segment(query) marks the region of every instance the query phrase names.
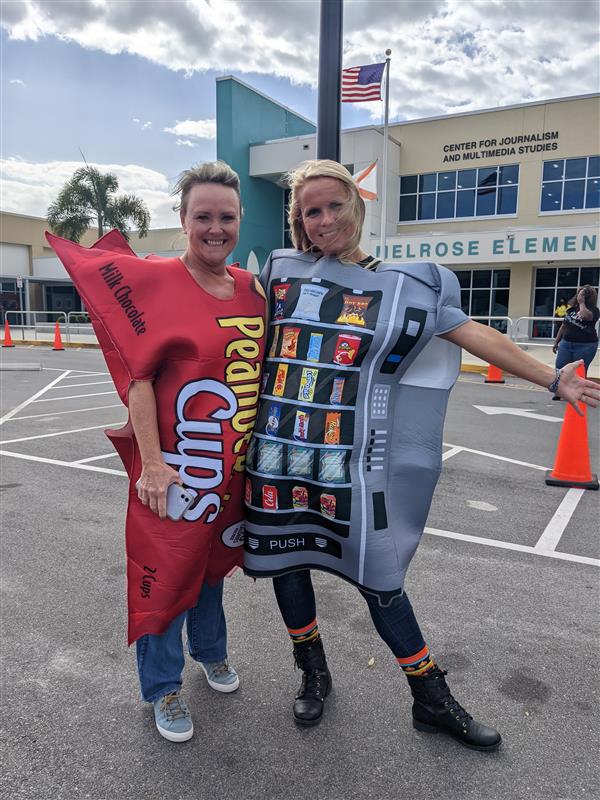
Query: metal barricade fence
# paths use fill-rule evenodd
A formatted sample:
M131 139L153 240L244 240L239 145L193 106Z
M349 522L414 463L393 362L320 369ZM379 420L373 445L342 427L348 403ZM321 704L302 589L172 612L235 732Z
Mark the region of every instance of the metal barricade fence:
M29 338L32 331L34 340L38 341L38 334L53 334L57 320L65 333L68 341L70 341L68 320L66 312L50 311L16 311L12 310L5 312L5 317L9 324L12 332L21 331L21 340L24 341Z
M56 321L59 323L68 343L72 342L70 337L82 335L96 340L95 334L86 311L73 311L69 312L12 310L4 312L13 332L21 331L21 340L25 341L32 332L36 342L39 334L53 334ZM535 346L550 347L554 344L556 326L563 322L562 318L547 316L542 317L522 316L514 320L507 316L473 316L469 318L478 322L486 323L495 328L523 347Z
M67 331L68 341L70 342L71 335L82 335L95 337L95 333L91 324L88 313L84 311L70 311L67 316Z
M543 317L524 316L519 318L514 322L513 335L513 340L518 344L523 344L527 346L536 346L553 347L555 336L559 326L564 320L563 318L548 316Z
M507 316L471 316L470 319L474 321L481 322L486 321L490 323L490 326L495 328L512 339L513 323L512 319ZM501 330L504 326L505 330ZM497 323L499 324L492 324Z

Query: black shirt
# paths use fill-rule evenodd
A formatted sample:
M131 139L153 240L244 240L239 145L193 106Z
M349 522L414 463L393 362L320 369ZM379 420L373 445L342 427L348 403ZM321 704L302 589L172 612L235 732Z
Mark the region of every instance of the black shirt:
M563 320L564 330L562 338L567 341L579 343L593 343L598 341L598 336L595 330L595 325L600 315L600 312L597 306L591 309L593 316L591 320L579 319L579 306L574 306L569 308Z

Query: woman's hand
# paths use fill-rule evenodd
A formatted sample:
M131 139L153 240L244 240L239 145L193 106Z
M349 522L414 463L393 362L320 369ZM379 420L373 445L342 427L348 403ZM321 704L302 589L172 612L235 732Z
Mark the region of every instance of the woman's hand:
M570 363L561 369L559 385L556 393L563 399L568 401L575 409L580 416L583 412L579 409L578 402L582 402L593 407L597 407L600 402L600 388L598 384L587 379L583 379L577 375L576 371L579 366L583 364L582 360Z
M143 466L138 487L138 496L141 502L149 507L161 520L166 518L166 499L168 487L174 483L182 485L182 481L178 473L163 461L150 463Z
M557 354L558 350L558 342L556 342L553 344L552 351L555 354Z

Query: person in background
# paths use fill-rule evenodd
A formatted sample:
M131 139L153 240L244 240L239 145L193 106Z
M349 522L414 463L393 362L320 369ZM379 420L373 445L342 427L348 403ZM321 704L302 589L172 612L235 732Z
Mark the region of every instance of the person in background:
M596 327L600 314L597 304L597 292L591 285L584 285L570 301L562 323L556 335L553 351L557 356L556 361L556 369L560 369L568 364L578 360L583 360L587 372L598 348L598 332ZM552 400L561 400L559 396L555 394Z
M568 309L568 306L564 298L560 298L559 303L554 312L554 316L560 319L563 319ZM556 337L560 323L554 323L554 334Z

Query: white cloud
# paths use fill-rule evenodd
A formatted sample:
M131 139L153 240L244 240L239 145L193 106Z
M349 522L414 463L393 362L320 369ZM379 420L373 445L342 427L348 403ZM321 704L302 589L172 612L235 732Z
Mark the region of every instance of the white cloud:
M392 48L391 95L391 119L412 118L597 91L599 82L598 33L600 6L593 0L469 0L356 0L345 4L344 29L344 66L382 61L385 48ZM36 40L43 36L54 36L111 54L130 53L187 75L208 70L264 73L315 87L317 83L319 0L188 0L175 3L159 0L143 4L143 15L136 0L113 2L62 2L58 0L30 0L26 3L5 3L2 23L13 39ZM381 103L363 105L378 122L381 117ZM176 135L194 138L195 134L177 131Z
M149 121L142 122L139 118L136 117L132 118L132 122L142 130L146 130L151 128L152 127L152 123L153 122Z
M164 132L179 136L207 139L216 139L216 119L206 119L204 120L193 120L177 121L173 127L163 128Z
M185 147L195 148L197 145L193 142L188 139L177 139L176 141L176 145L181 146L187 146Z
M23 80L19 79L11 79L10 82L11 85L15 85L20 86L25 88L26 84Z
M78 162L55 161L43 163L29 162L17 157L0 160L0 181L2 193L0 204L3 210L41 217L45 217L49 204L53 201L64 184L82 164ZM145 201L151 213L151 228L176 227L178 223L177 215L172 209L174 201L169 192L169 183L166 176L159 172L138 165L100 164L91 164L102 171L114 173L118 177L120 193L134 194Z

